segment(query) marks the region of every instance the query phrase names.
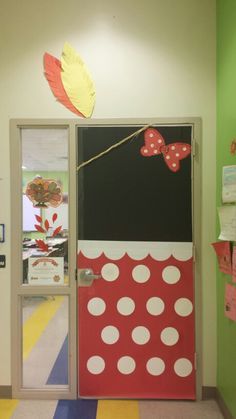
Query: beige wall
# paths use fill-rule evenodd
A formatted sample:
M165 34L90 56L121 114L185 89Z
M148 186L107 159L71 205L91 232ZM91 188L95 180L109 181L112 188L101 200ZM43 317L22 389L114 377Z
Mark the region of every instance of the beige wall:
M215 0L209 0L85 0L49 0L26 0L16 1L10 0L1 4L0 23L0 49L1 53L0 76L0 142L1 146L0 159L0 189L1 193L0 222L6 223L6 244L0 244L0 254L7 254L7 269L0 269L0 330L1 334L0 357L0 385L10 385L10 209L9 128L9 118L74 118L74 115L55 100L44 78L42 63L43 55L46 50L59 58L65 40L70 42L85 60L95 81L97 92L97 100L93 118L126 117L172 117L195 116L202 117L203 127L203 184L202 188L203 204L203 321L204 385L215 385L216 338L215 299L215 260L209 244L215 239Z

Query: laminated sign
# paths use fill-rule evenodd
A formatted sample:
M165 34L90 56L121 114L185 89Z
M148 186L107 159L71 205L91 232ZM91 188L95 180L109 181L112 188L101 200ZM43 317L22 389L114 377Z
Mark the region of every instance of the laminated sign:
M29 257L28 274L28 280L30 285L53 285L64 284L64 258L62 257Z

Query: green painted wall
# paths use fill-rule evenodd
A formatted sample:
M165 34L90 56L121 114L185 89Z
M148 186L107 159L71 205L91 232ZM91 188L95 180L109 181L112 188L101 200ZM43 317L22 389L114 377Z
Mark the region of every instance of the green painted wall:
M222 166L227 165L236 164L236 156L230 155L230 145L233 138L236 138L236 0L217 0L217 205L221 205L221 180ZM218 273L217 279L218 341L218 349L217 385L226 403L235 418L236 416L236 323L224 317L224 293L225 283L231 280L229 276ZM217 234L219 231L219 226L217 226Z

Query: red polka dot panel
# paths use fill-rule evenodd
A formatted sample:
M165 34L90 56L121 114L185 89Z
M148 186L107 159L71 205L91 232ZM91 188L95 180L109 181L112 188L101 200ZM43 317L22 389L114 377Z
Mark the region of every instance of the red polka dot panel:
M192 257L178 259L172 255L164 260L155 260L150 254L138 260L126 253L115 259L111 259L103 253L95 257L86 256L81 250L78 255L78 269L92 268L95 273L101 273L102 278L94 281L91 287L82 287L78 288L79 310L78 314L79 324L79 387L81 396L179 399L195 399L195 379L194 358L195 346L193 266Z

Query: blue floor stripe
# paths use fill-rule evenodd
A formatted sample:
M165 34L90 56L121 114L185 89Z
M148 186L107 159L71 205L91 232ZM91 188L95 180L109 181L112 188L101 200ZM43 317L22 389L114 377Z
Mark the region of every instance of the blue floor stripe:
M78 399L80 400L60 400L58 403L53 419L96 419L97 405L97 400L84 400Z
M46 384L53 385L68 385L68 336L66 336L60 351L54 364Z

